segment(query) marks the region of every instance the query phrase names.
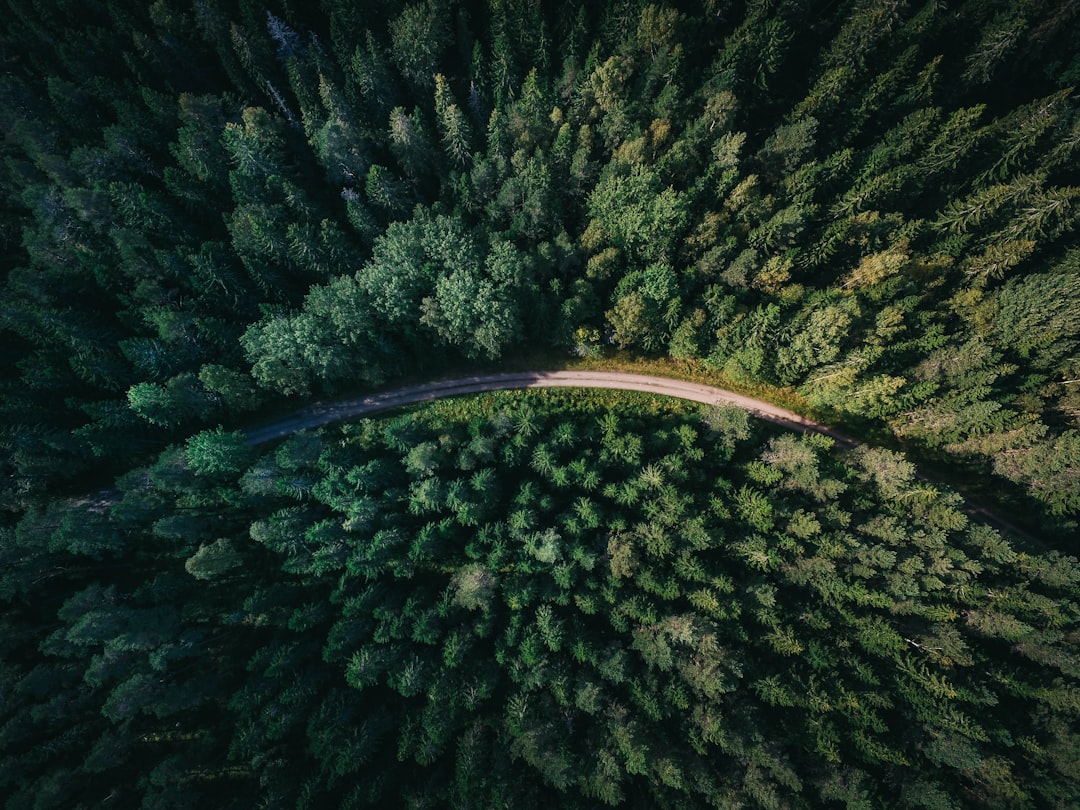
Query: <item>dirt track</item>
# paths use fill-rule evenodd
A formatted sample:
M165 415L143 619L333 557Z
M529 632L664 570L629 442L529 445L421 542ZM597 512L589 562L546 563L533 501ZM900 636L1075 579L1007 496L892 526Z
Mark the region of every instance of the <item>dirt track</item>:
M814 432L831 436L840 443L852 447L858 444L855 440L776 405L715 387L666 378L615 372L580 371L552 371L483 375L428 383L331 403L309 406L288 417L249 431L248 443L257 445L283 437L300 430L398 407L446 397L509 389L555 387L602 388L645 392L711 404L737 406L764 420L805 432Z
M724 389L675 379L617 372L585 371L550 371L479 375L416 385L325 404L317 403L306 407L285 418L248 430L248 444L258 445L285 437L297 431L412 404L448 397L511 389L557 387L599 388L646 392L715 405L731 405L744 409L757 418L803 432L814 432L832 437L840 445L853 449L863 443L826 426L768 402L744 396ZM1027 540L1039 548L1046 548L1039 540L980 505L968 501L964 510L970 517Z

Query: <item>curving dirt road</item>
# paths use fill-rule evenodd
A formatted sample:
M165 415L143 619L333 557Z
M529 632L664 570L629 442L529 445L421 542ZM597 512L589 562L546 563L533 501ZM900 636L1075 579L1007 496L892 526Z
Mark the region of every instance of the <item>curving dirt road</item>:
M547 371L543 372L515 372L465 377L405 387L325 404L317 403L299 410L288 417L248 430L248 445L258 445L285 437L297 431L404 406L441 398L510 389L557 387L601 388L644 392L690 400L707 404L736 406L763 420L803 432L819 433L831 437L841 446L853 448L863 443L833 429L773 404L716 387L668 378L617 372L587 371ZM968 502L964 510L970 517L1024 539L1038 547L1045 548L1043 542L979 504Z
M510 389L556 387L602 388L645 392L717 405L734 405L761 419L805 432L815 432L830 436L839 443L851 447L860 444L853 439L791 411L766 402L715 387L667 378L616 372L584 371L551 371L547 372L506 373L460 378L412 386L326 404L317 404L304 408L288 417L248 431L248 444L257 445L283 437L297 431L394 408L447 397Z

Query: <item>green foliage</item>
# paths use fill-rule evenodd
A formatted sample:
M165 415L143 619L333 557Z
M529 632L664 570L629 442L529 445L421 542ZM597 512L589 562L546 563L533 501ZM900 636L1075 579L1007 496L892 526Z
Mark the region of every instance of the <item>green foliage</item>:
M672 257L686 218L684 198L671 187L664 188L658 175L647 167L635 166L626 171L617 163L598 184L589 199L590 222L582 238L582 245L591 252L597 252L604 247L612 246L623 252L630 266L668 260Z
M762 436L743 413L715 408L699 421L654 407L488 400L467 430L440 411L334 437L298 436L258 459L233 420L280 397L321 395L539 350L602 356L607 347L698 362L747 387L783 385L806 407L934 458L966 481L1006 489L1013 509L1072 545L1080 508L1080 345L1075 4L1066 2L647 3L453 2L281 4L10 1L1 24L0 276L0 594L4 600L0 789L14 806L169 805L393 806L636 803L652 806L1068 806L1075 798L1075 563L1019 550L969 517L890 449L863 450L843 464L812 440Z
M221 538L208 545L201 546L197 552L185 562L185 570L194 577L201 580L210 580L218 578L242 564L242 559L230 542L227 538Z
M219 426L215 431L204 431L190 438L186 443L185 458L188 465L196 474L209 476L224 475L236 477L246 469L251 460L252 452L247 443L245 434L237 431L227 432Z
M36 670L20 675L5 709L5 758L25 711L48 716L47 701L63 700L67 725L88 730L67 738L68 780L83 786L125 778L132 795L193 788L184 769L219 773L204 790L335 803L363 792L365 806L397 802L423 783L430 801L449 802L463 790L496 792L526 803L538 789L567 807L622 800L633 790L679 806L710 806L720 798L829 801L842 793L879 806L910 806L883 788L886 774L947 806L979 790L1029 804L1070 791L1071 777L1050 766L1077 742L1060 719L1074 713L1080 667L1073 650L1080 571L1074 558L1019 553L990 527L968 525L955 496L918 481L902 455L875 448L837 457L828 438L775 433L755 438L744 412L656 401L645 395L509 392L415 408L398 416L295 437L258 457L238 433L204 430L144 473L125 478L123 496L101 507L92 530L103 538L92 584L69 569ZM52 564L86 566L92 550L41 514L19 526L21 547L52 531ZM174 553L128 554L128 567L109 566L111 521L178 550ZM47 759L5 777L16 790L30 790L61 771ZM295 777L300 772L322 774L317 783ZM1044 741L1016 751L1015 739Z
M999 447L1030 453L1036 441L1076 427L1068 382L1076 336L1073 246L1077 221L1075 61L1068 11L1054 3L975 3L952 17L935 4L852 3L720 8L614 2L594 21L581 5L548 3L472 6L427 0L361 14L339 2L317 10L175 9L167 0L138 10L98 9L87 36L104 62L94 65L83 42L68 47L58 7L20 5L3 37L20 59L0 91L0 114L10 138L2 182L7 206L0 228L14 260L4 278L7 413L48 413L14 456L18 492L48 485L33 470L83 470L94 456L124 467L125 432L136 430L145 446L231 417L266 396L323 393L461 361L490 361L531 345L596 355L606 346L705 362L741 383L792 385L816 408L902 434L929 409L937 421L963 425L976 402L1000 415L925 442L994 474ZM1042 389L1025 374L1001 376L990 392L959 377L912 384L924 362L942 347L975 340L1046 377ZM1005 473L1051 513L1061 511L1022 464Z

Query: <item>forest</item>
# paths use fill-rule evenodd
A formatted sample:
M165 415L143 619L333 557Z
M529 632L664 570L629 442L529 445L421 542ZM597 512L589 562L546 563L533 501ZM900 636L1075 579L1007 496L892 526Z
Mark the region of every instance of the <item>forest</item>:
M10 808L250 806L491 807L722 807L1074 808L1080 796L1080 201L1080 6L1071 0L609 0L600 4L555 0L319 0L2 0L0 27L0 786ZM855 452L757 423L740 412L616 394L501 394L411 408L254 447L245 427L308 402L473 368L647 362L779 402L866 441ZM1027 530L1012 538L972 518L968 495Z

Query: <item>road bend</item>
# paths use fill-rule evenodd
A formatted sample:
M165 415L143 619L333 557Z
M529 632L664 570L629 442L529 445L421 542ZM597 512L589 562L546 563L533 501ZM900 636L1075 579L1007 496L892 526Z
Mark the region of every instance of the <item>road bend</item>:
M414 385L332 402L309 405L286 417L248 430L248 444L256 446L280 439L299 431L437 399L503 390L535 388L593 388L643 392L720 406L725 405L737 407L762 420L805 433L816 433L830 437L840 446L850 449L860 446L862 442L822 424L774 404L717 387L669 378L619 372L562 370L557 371L513 372L462 377ZM967 502L964 512L977 520L1026 540L1039 548L1046 548L1041 541L979 504ZM920 474L921 479L935 482Z

